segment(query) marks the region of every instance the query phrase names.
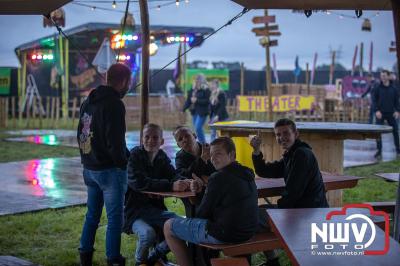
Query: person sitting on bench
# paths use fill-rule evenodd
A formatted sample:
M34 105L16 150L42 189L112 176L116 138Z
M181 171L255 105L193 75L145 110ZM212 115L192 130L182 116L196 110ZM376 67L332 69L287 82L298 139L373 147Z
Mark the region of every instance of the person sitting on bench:
M236 150L233 141L227 137L221 137L214 140L210 145L211 161L217 171L212 174L209 178L205 193L197 211L197 218L174 218L167 221L164 226L164 234L171 251L175 254L178 264L182 266L189 266L194 264L190 256L185 241L196 244L203 243L215 244L228 243L238 243L246 241L253 237L257 230L258 220L258 211L257 200L258 196L254 178L254 174L252 170L236 162Z
M299 139L299 133L294 122L289 119L284 118L279 120L275 123L274 130L277 143L284 149L283 158L278 161L270 162L264 162L263 155L260 150L261 144L261 140L259 136L255 136L251 139L250 144L253 148L252 158L255 170L258 176L266 178L284 178L285 186L282 196L277 202L277 208L314 208L329 207L326 197L324 184L322 179L317 160L310 146Z

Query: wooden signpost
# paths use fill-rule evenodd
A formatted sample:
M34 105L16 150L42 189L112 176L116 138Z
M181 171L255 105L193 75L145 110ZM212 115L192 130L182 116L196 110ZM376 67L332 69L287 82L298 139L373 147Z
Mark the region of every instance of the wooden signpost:
M268 113L268 120L271 121L273 120L272 114L273 116L272 104L271 77L270 56L270 52L269 48L273 46L278 46L278 40L271 40L268 36L279 36L282 34L278 31L279 29L278 25L274 24L275 25L269 25L269 23L275 23L277 17L268 15L268 10L265 10L264 16L259 16L253 17L252 22L255 24L264 24L264 27L257 27L251 30L258 36L263 36L259 41L260 45L266 49L266 87L268 94L268 100L269 104Z

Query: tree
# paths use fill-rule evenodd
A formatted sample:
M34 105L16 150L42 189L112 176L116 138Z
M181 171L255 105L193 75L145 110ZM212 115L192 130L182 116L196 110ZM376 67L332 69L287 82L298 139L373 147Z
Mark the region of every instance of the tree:
M330 64L324 64L320 65L316 67L316 71L330 71ZM347 69L340 63L336 63L334 67L334 70L337 71L346 71Z

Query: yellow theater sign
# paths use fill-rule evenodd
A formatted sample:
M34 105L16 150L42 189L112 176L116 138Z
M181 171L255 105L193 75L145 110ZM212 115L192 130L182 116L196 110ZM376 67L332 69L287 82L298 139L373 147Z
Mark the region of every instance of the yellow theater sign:
M301 111L304 110L311 110L316 103L316 100L314 96L288 95L284 95L280 96L276 96L272 97L272 104L273 112ZM244 112L268 112L268 96L237 96L239 111Z

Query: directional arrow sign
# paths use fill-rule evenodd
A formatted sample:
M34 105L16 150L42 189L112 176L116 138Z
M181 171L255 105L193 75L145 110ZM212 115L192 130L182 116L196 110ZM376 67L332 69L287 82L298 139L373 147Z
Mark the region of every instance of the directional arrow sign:
M276 31L269 31L268 29L264 28L253 28L252 30L255 34L256 32L256 36L280 36L281 34L280 32Z
M260 45L262 45L264 47L268 46L272 47L273 46L277 46L278 44L278 40L271 40L267 37L264 37L259 40Z
M275 16L255 16L257 17L253 17L252 22L256 24L261 23L265 24L266 23L275 23Z

